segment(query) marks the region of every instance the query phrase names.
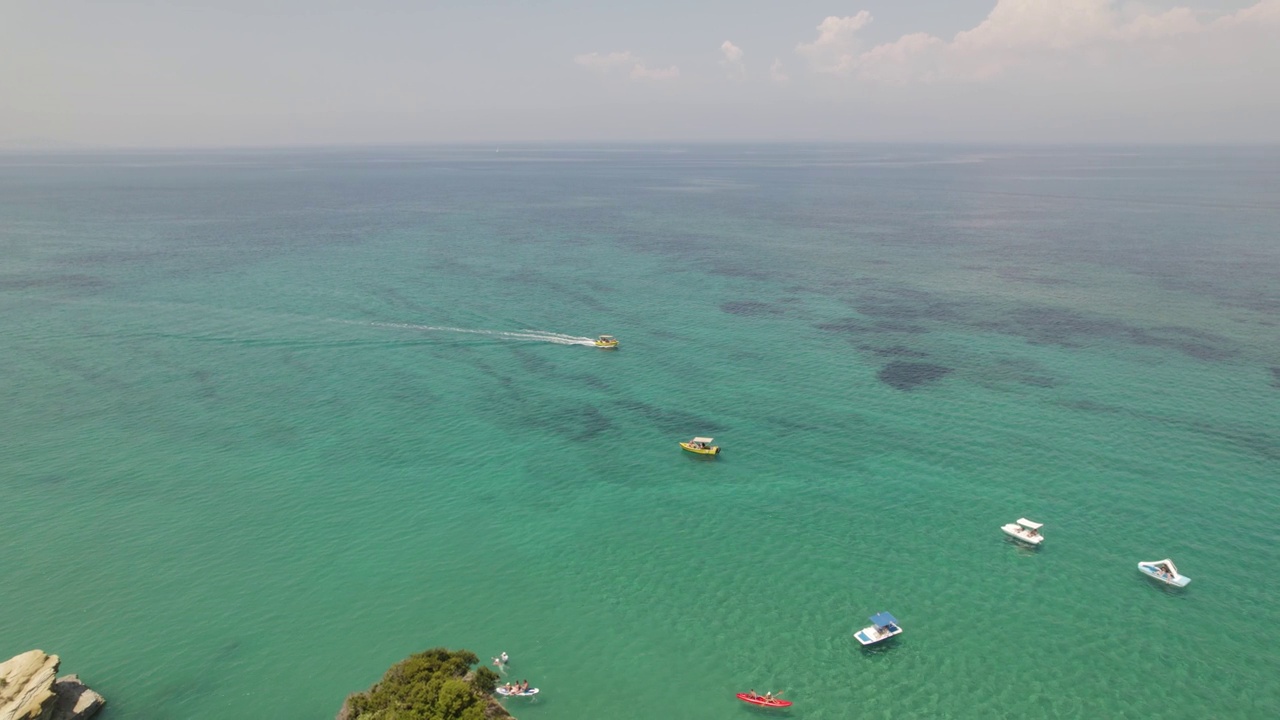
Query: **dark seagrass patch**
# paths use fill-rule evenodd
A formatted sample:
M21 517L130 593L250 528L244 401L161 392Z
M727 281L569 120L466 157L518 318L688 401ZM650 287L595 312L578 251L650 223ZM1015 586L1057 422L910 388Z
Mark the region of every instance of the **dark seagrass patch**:
M920 386L938 381L952 372L952 368L931 363L903 361L894 361L883 367L877 375L879 380L899 390L910 391Z

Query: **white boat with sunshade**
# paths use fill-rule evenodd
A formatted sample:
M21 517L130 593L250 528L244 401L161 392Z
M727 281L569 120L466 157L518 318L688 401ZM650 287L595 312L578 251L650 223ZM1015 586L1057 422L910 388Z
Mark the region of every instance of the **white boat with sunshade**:
M1191 579L1180 574L1173 562L1169 559L1155 561L1145 561L1138 563L1138 569L1145 574L1168 585L1176 587L1184 587L1190 583Z
M1037 547L1043 542L1043 536L1040 531L1044 524L1034 522L1025 518L1019 518L1016 523L1009 523L1002 526L1002 531L1007 535L1023 543Z
M887 640L903 632L895 617L883 610L870 618L872 625L862 629L855 633L855 637L864 647Z

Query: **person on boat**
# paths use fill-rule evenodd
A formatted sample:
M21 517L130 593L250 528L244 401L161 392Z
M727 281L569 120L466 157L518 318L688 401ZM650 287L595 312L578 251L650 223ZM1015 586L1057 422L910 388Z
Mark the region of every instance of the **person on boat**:
M754 689L750 689L747 694L750 699L757 699L759 696L755 693Z
M763 698L766 701L770 701L774 700L774 697L772 692L771 691L767 691Z

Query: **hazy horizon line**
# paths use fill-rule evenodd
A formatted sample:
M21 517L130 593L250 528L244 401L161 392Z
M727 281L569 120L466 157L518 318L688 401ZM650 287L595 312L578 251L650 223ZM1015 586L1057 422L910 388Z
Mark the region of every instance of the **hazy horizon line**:
M1194 142L1120 141L974 141L952 140L788 140L770 139L714 140L702 139L668 140L635 139L598 141L552 140L473 141L422 141L270 144L184 145L0 144L0 154L149 153L255 151L375 150L380 149L440 149L445 148L510 150L611 148L693 147L929 147L976 148L1204 148L1280 148L1280 141L1198 141Z

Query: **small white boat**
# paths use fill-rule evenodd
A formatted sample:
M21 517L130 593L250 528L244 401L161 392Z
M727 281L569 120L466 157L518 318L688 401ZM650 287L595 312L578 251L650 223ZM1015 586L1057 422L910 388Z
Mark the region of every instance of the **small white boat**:
M514 692L502 687L495 688L495 693L505 697L532 697L540 692L538 688L530 688L524 691Z
M1173 562L1169 559L1155 561L1145 561L1138 563L1138 569L1145 574L1168 585L1178 587L1184 587L1190 583L1191 579L1180 574Z
M888 613L883 611L870 618L872 625L862 629L855 633L855 637L862 645L867 646L887 640L903 632L895 617Z
M1014 539L1032 546L1038 547L1043 542L1043 536L1040 531L1044 524L1034 522L1024 518L1019 518L1016 523L1005 524L1001 528L1003 532Z

